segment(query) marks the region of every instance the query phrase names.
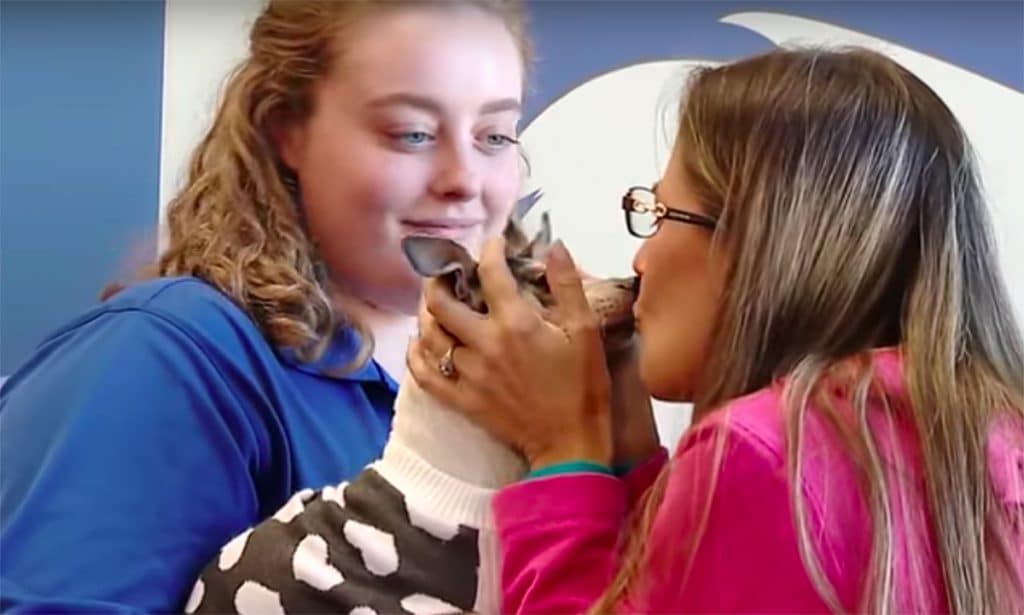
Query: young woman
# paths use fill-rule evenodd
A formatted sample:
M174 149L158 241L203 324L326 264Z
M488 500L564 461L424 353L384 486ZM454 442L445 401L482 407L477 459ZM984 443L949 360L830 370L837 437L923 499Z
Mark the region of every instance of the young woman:
M127 287L50 336L5 385L0 402L2 434L0 591L3 609L180 611L201 568L229 538L273 513L297 490L338 483L379 455L390 425L392 402L408 339L413 334L421 284L400 250L401 236L422 233L453 237L472 249L501 230L519 192L521 163L516 138L528 51L520 4L498 0L444 2L272 0L253 25L248 56L230 77L213 124L193 155L187 182L169 209L170 245L152 268L152 279Z

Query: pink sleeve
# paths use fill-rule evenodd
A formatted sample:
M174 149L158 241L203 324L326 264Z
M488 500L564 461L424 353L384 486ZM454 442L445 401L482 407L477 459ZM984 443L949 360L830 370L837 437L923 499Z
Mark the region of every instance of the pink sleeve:
M628 510L632 510L640 498L653 484L668 461L668 450L660 447L659 450L644 461L638 464L621 477L626 484L627 490Z
M667 453L663 449L621 479L601 474L569 474L525 481L502 490L495 499L494 512L502 549L503 613L576 613L585 611L604 590L615 570L619 533L632 502L651 484L666 461Z
M627 612L825 612L829 610L812 585L798 551L783 462L776 450L758 443L756 436L715 424L690 433L675 455L666 491L647 542L647 558L618 611ZM503 552L503 613L582 613L605 591L618 565L618 539L631 497L627 481L596 474L574 474L524 482L503 490L496 499L495 510ZM807 501L810 534L820 536L820 503ZM842 550L823 555L829 564L843 566ZM714 488L709 508L706 495Z
M757 436L717 424L688 435L677 451L666 492L648 539L648 557L636 582L630 587L628 612L710 612L809 613L829 610L812 585L799 555L784 464L777 451L759 442ZM806 502L810 536L819 536L818 503ZM843 557L842 553L830 553L828 557Z

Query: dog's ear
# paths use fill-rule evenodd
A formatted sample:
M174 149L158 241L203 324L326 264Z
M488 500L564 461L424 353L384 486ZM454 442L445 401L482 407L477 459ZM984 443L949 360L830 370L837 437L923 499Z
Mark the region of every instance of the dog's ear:
M456 242L446 238L423 236L409 236L402 239L402 247L414 270L424 277L439 277L449 280L455 297L463 302L470 298L469 277L475 273L476 262L465 248Z
M510 216L507 221L503 234L506 244L506 254L511 255L519 255L526 249L530 241L523 231L519 221L514 216Z
M540 228L537 233L525 249L523 256L539 261L543 261L551 244L552 236L549 213L545 211L542 215Z
M543 259L551 243L552 235L548 211L541 215L540 228L532 240L527 238L519 222L511 216L504 231L506 243L506 253L510 256L539 260Z
M530 258L518 257L511 257L507 259L507 264L515 279L521 282L527 282L535 284L542 282L546 274L546 267L543 261ZM546 286L546 281L542 283Z

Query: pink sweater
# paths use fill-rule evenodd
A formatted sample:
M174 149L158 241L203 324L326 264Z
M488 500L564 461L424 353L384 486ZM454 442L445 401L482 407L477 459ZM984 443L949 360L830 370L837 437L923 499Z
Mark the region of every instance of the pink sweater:
M706 417L681 439L673 459L667 489L648 539L648 557L619 611L648 613L713 612L804 613L830 611L809 578L799 553L787 473L780 393L777 385L751 394ZM501 491L493 504L502 545L503 613L576 613L585 611L609 584L617 565L617 538L636 496L649 486L667 459L664 452L621 479L599 474L568 474L520 482ZM812 413L805 423L802 479L799 486L811 542L844 610L858 611L871 540L870 518L855 477L855 468L825 425ZM909 423L893 420L877 405L869 408L870 421L884 457L905 464L905 471L889 470L890 481L906 480L905 497L893 505L896 612L946 612L945 594L919 469L917 440ZM1024 429L1008 426L993 431L989 446L990 471L1002 506L1024 507ZM898 352L886 350L875 352L875 368L891 400L906 398ZM1024 540L1019 527L1015 539L1017 581L1024 584ZM716 484L711 484L717 454L721 464ZM713 487L709 509L707 495Z

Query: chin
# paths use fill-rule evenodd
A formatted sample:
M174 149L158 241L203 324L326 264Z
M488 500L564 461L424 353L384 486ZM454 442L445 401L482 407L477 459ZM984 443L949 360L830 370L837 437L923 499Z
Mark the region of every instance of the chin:
M484 235L476 233L460 242L475 260L479 261L485 241Z
M661 369L652 369L641 363L641 377L651 396L656 400L668 402L691 402L693 398L692 389L686 382L682 382L678 373L665 373L663 364L659 364Z
M379 288L376 294L376 304L378 308L389 313L399 315L414 316L418 315L423 288L423 279L410 269L399 280L393 280L389 286L384 288Z
M668 390L660 391L653 388L649 390L650 395L655 399L660 401L678 403L691 403L694 396L690 393L677 390Z

